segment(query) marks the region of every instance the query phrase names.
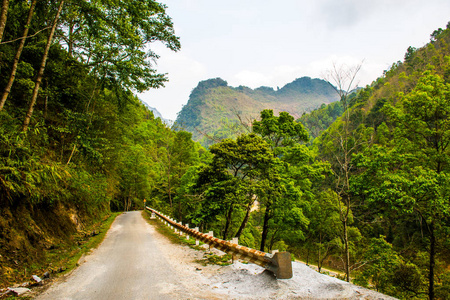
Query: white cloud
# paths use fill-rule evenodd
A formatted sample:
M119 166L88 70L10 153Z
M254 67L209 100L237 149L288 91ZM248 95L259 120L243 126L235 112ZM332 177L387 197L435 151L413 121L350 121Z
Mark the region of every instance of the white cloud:
M217 77L221 77L233 86L245 85L254 88L261 86L281 87L297 78L305 76L321 79L334 62L340 64L355 65L364 60L359 76L360 86L365 86L377 78L396 61L401 60L408 46L420 47L429 41L429 35L439 27L445 27L449 19L450 1L446 0L320 0L314 1L298 0L268 1L249 0L245 1L233 0L226 2L206 0L180 0L170 1L162 0L168 4L168 13L173 19L177 34L181 36L182 52L173 53L165 49L155 48L161 56L157 68L159 72L168 73L170 81L164 89L150 91L141 96L151 105L157 107L165 117L174 119L177 113L188 100L191 90L196 87L199 81Z
M166 83L164 88L158 89L153 89L139 95L140 98L151 106L157 108L164 118L175 120L177 113L187 101L191 90L197 85L200 80L204 80L208 69L201 63L180 52L176 53L159 49L158 53L162 53L157 68L160 73L168 73L168 77L169 81Z
M272 82L272 77L258 72L246 70L242 70L233 77L238 81L233 81L228 84L233 85L243 85L248 87L255 88L261 86L270 85Z
M364 86L370 83L378 77L382 75L383 70L387 69L389 66L350 56L343 56L331 55L322 59L311 62L305 65L281 65L265 71L261 71L243 70L233 76L235 80L228 82L233 86L243 85L252 88L256 88L262 86L267 86L275 88L284 86L285 84L289 83L298 78L306 76L313 78L325 78L327 71L332 68L333 64L352 67L362 64L361 69L357 77L359 86Z

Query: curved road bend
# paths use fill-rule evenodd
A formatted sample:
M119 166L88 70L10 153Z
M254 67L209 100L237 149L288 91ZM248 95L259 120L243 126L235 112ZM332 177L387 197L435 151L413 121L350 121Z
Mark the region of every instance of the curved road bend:
M62 299L66 300L75 299L181 299L193 298L187 289L179 284L178 276L166 259L164 254L158 249L155 238L150 234L150 225L141 217L141 212L136 211L125 213L117 217L100 246L93 253L86 257L86 261L70 274L64 281L56 283L45 292L37 297L38 300L51 299Z

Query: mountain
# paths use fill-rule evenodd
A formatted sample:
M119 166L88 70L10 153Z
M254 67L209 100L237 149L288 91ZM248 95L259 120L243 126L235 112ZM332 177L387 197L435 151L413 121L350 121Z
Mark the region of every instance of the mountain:
M300 117L304 112L308 112L317 108L324 104L328 104L340 99L333 87L324 80L307 77L297 79L281 88L276 90L270 87L261 87L253 89L244 86L232 87L224 80L220 78L210 79L201 82L192 91L188 102L179 113L176 121L176 125L193 134L193 139L201 142L206 146L217 140L230 136L242 130L243 125L249 124L253 119L257 118L263 109L273 109L276 114L282 111L288 112L296 118Z
M141 101L144 105L145 106L152 112L155 118L160 118L162 122L169 126L169 127L173 125L173 121L168 119L163 118L162 114L155 108L150 106L145 102L141 100Z

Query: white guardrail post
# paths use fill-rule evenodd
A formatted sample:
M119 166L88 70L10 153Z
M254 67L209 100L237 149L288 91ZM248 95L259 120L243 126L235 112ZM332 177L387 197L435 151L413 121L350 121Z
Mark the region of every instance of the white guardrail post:
M261 266L275 274L278 279L289 279L293 277L292 268L291 255L287 252L278 252L272 255L272 254L267 253L239 245L231 242L225 241L203 233L199 232L197 227L191 230L188 226L184 226L173 221L157 211L146 206L147 210L156 215L166 222L172 227L196 239L208 244L212 247L216 248L233 256L233 258L242 259Z

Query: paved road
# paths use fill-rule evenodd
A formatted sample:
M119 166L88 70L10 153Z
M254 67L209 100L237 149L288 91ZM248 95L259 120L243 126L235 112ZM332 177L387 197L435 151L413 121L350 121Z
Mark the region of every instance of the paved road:
M142 217L140 212L127 212L117 217L102 244L90 255L86 257L86 261L62 282L56 284L35 299L41 300L46 299L62 299L66 300L75 299L184 299L190 298L189 292L179 283L179 279L176 273L167 261L164 255L158 248L155 238L150 234L150 226Z

